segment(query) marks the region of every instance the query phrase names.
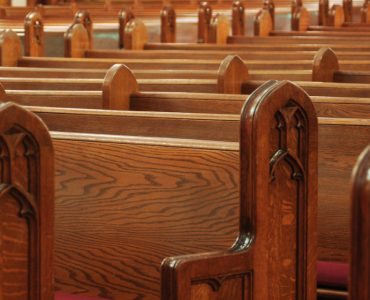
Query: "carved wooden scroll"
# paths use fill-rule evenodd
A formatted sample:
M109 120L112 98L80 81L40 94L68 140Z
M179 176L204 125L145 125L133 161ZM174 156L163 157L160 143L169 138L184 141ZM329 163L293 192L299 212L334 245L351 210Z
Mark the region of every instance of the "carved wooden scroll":
M44 56L44 33L43 22L41 16L36 12L31 12L26 15L24 29L25 29L24 42L24 55L27 56L41 57Z
M263 9L258 12L258 13L255 18L254 25L254 32L255 36L269 36L270 33L273 29L272 19L270 14L268 10L264 9Z
M135 77L129 68L124 65L119 64L115 64L110 68L105 76L102 87L103 93L103 108L110 109L129 110L130 106L130 98L131 94L138 91L138 85Z
M318 21L318 25L322 25L323 26L327 25L328 20L329 6L329 0L319 0L319 8Z
M220 67L218 71L218 93L238 94L242 94L241 93L242 84L249 79L248 69L241 58L236 55L229 55L222 61Z
M244 35L245 31L245 10L244 6L242 2L238 0L237 0L233 2L232 9L232 34L233 36L238 35Z
M85 57L85 53L89 48L89 40L88 33L85 27L80 23L73 23L67 30L64 35L65 49L65 57L80 58Z
M317 199L317 120L314 108L307 94L291 82L270 81L254 92L245 104L241 116L240 160L241 164L240 225L239 237L233 247L227 251L167 258L162 264L162 300L202 300L231 299L235 300L250 299L266 300L273 299L316 299L316 259L317 243L316 239Z
M200 5L198 12L198 43L207 43L209 39L209 27L211 23L212 15L212 9L208 2L201 2Z
M165 6L161 11L160 15L161 17L161 42L164 43L174 43L176 39L176 14L174 9L170 6Z
M75 14L74 19L74 23L78 23L82 24L85 28L88 34L89 45L89 49L92 49L93 47L93 23L89 13L87 11L83 10L78 10Z
M363 152L359 158L353 172L352 181L352 234L351 265L350 288L350 300L366 300L370 298L370 213L370 144Z
M272 29L276 28L275 27L275 5L273 1L274 0L264 0L263 7L263 9L269 11L271 17L272 25Z
M302 6L295 9L292 15L291 23L292 27L292 30L297 31L306 31L308 28L310 24L310 15L306 8L305 8Z
M127 23L125 27L124 38L124 45L125 49L129 49L138 50L144 49L144 45L147 43L148 37L146 28L144 22L139 19L136 18L132 19Z
M19 58L22 56L22 49L21 42L19 38L16 33L9 29L6 29L0 33L0 65L3 66L17 66Z
M126 25L129 21L135 17L131 9L123 9L121 10L120 10L118 18L119 20L119 48L122 49L124 48L124 41L125 29Z
M341 27L343 24L345 20L344 11L342 6L338 5L333 5L329 12L328 16L327 25L337 27Z
M345 22L351 22L352 20L353 9L353 5L352 0L343 0L343 4L344 16Z
M17 105L10 103L0 104L0 242L0 298L16 300L48 300L53 299L53 224L54 212L53 208L54 180L54 170L53 151L50 137L46 127L39 118Z
M334 82L334 75L339 69L339 64L338 59L336 55L332 49L328 48L321 48L315 55L313 62L312 81L327 82Z

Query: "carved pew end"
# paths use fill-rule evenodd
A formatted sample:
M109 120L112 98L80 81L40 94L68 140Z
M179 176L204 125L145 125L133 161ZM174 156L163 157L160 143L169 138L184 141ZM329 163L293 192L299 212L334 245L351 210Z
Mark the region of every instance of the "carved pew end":
M273 25L272 20L270 13L267 9L261 9L257 14L255 18L254 25L254 35L263 37L268 36L273 29Z
M115 64L108 70L104 78L102 89L103 93L103 108L107 109L128 110L130 109L130 95L133 93L138 91L138 84L135 77L131 71L127 66L120 64Z
M89 49L92 49L93 47L93 23L89 13L87 11L83 10L78 10L75 14L73 23L79 23L83 25L87 31L89 40Z
M125 28L127 23L131 20L135 18L134 14L131 9L127 8L123 9L121 9L118 15L119 27L118 31L119 37L119 48L122 49L124 48L124 44Z
M222 61L218 71L218 92L221 93L237 94L241 94L242 84L249 79L248 68L240 57L236 55L229 55Z
M317 178L318 126L315 110L309 96L300 88L288 81L269 81L255 91L244 104L241 115L240 130L240 224L239 238L229 250L173 257L163 260L161 267L161 286L162 300L191 299L200 299L199 295L212 295L211 299L286 299L290 297L297 299L316 299L317 224ZM276 290L276 282L288 288Z
M134 18L127 22L126 27L125 25L124 40L124 49L140 50L144 49L144 45L146 44L148 39L147 30L145 24L140 19Z
M245 9L243 3L239 0L237 0L233 2L232 7L232 34L233 36L240 35L244 35L245 31Z
M332 49L328 48L321 48L315 55L313 62L312 81L327 82L334 82L334 75L339 69L339 64L338 59L336 55Z
M9 102L0 105L0 122L2 162L2 173L0 179L0 212L2 221L0 225L0 242L2 249L1 255L2 265L0 272L3 286L14 287L22 299L53 299L53 281L54 193L54 158L52 142L47 128L40 118L20 106ZM0 293L0 298L3 299L9 295L9 290L1 288Z
M352 226L351 233L352 237L351 250L351 260L350 291L351 299L358 300L370 299L369 279L370 273L370 251L369 247L370 231L370 145L361 153L353 170L352 179Z
M310 17L309 13L306 8L302 7L297 7L292 14L292 28L290 28L294 31L306 31L310 24Z
M164 43L174 43L176 39L176 15L175 11L172 6L166 6L161 10L160 14L161 18L161 42Z
M89 38L88 33L85 27L80 23L73 23L67 30L64 35L65 51L65 57L80 58L85 57L85 52L90 49L89 42Z
M20 57L21 59L22 53L22 49L21 42L19 38L16 33L9 29L6 29L0 33L0 65L3 66L17 66L17 64Z
M345 21L345 17L343 7L339 5L333 5L329 12L328 17L328 25L330 26L337 27L341 27Z
M40 14L34 11L27 14L25 18L24 31L25 29L24 42L24 55L27 56L40 57L44 56L44 28L42 19Z
M216 14L213 18L212 16L211 22L209 28L209 38L208 42L211 43L221 44L225 44L227 43L227 39L230 31L230 24L227 17L224 15Z

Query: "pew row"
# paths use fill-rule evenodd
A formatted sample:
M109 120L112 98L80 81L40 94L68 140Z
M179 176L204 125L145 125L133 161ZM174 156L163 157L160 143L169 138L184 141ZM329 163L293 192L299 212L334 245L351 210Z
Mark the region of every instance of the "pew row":
M56 287L67 292L95 295L111 298L196 299L214 299L221 297L240 299L251 296L261 299L286 299L287 295L314 299L317 290L315 285L317 180L317 123L313 107L306 94L291 84L270 82L251 97L243 110L242 117L240 152L238 143L173 139L150 139L98 134L93 135L56 132L52 133L56 161L55 243ZM30 249L48 249L49 252L33 252L35 265L47 271L48 280L42 281L37 277L19 278L19 290L26 294L31 286L40 291L48 299L53 298L52 276L53 173L50 137L38 119L18 107L7 104L1 110L3 142L11 155L7 166L14 167L13 153L23 153L17 143L28 141L27 153L32 149L33 156L25 155L22 163L11 178L2 178L1 196L10 207L3 216L19 226L12 240L20 240L22 245L32 242ZM286 126L295 126L295 116L300 117L309 130L302 132L304 139L286 138L286 144L279 145L279 132L270 129L275 122L276 114L288 117ZM44 226L32 231L20 212L21 203L27 203L29 216ZM27 268L31 253L18 245L17 250L24 261L10 259L12 263L18 263L20 271ZM282 278L287 278L285 288L277 290L274 282L281 282ZM47 194L34 192L43 189L45 183L48 187ZM230 216L225 218L231 210L241 217ZM233 247L225 251L235 238L238 237ZM5 239L5 247L15 246ZM291 261L282 268L282 261ZM271 232L276 239L267 238ZM32 194L38 201L29 200ZM78 175L88 172L88 177ZM42 237L40 246L37 236ZM297 245L292 251L291 243Z

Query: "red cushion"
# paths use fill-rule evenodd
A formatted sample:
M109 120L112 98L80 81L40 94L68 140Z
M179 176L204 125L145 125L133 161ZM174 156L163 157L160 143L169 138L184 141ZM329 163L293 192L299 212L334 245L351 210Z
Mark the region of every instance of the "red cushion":
M62 292L56 292L55 295L54 300L104 300L103 298L93 297L83 296L67 294Z
M349 264L345 263L337 262L329 262L319 261L317 265L317 277L318 287L325 288L331 288L343 290L347 290L348 286L349 268Z

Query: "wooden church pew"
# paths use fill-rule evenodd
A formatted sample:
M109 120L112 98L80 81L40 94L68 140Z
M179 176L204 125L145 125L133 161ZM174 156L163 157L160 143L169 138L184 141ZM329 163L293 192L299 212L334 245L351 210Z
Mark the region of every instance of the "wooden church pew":
M315 263L316 165L316 122L313 108L306 95L288 83L266 85L271 96L264 99L258 92L249 101L242 115L241 153L239 158L238 143L229 143L188 140L129 138L122 136L52 133L56 160L55 251L56 278L57 288L74 293L88 293L105 297L143 297L147 295L155 299L176 299L172 291L176 291L177 299L207 299L214 293L228 297L252 295L264 300L274 295L283 300L288 295L304 295L311 300L315 295ZM9 181L2 179L2 195L16 208L6 212L5 216L23 225L17 238L26 243L40 233L42 249L50 249L34 256L34 262L40 261L45 280L38 281L34 276L33 287L38 288L48 300L52 298L52 272L53 186L54 174L52 166L51 143L44 126L32 116L15 106L7 105L2 108L2 128L10 153L22 151L11 143L11 135L19 133L12 128L20 130L24 139L34 141L30 146L41 165L27 169L24 163ZM259 143L264 143L264 139L251 139L251 127L272 134L269 122L273 123L277 109L282 109L292 99L298 103L306 117L304 121L310 130L306 134L305 143L300 144L308 155L301 158L304 162L297 178L285 175L288 165L278 163L288 158L278 159L273 181L268 180L270 153L280 149L272 144L262 151ZM24 193L35 195L33 187L48 185L48 190L37 196L38 209L29 214L48 225L30 235L31 239L25 238L22 233L31 231L17 211L18 200ZM270 232L279 229L272 221L271 213L279 214L279 223L293 213L296 221L284 223L284 234L274 242L266 238L264 228ZM281 272L290 274L305 286L304 291L295 284L277 292L271 285ZM279 204L267 210L263 200L277 201L290 199L293 209L286 212ZM219 289L212 291L209 282L224 277ZM289 234L289 241L301 246L295 251L288 251L285 246ZM240 211L240 218L225 218L225 212L231 210ZM26 290L30 283L20 277L20 291ZM281 270L281 259L292 258L292 263ZM266 182L266 189L249 189L254 185ZM30 185L30 174L36 167L39 171ZM229 199L227 207L218 205L225 196ZM242 184L239 203L238 179L251 185ZM229 250L224 251L238 235L237 243ZM301 214L296 214L297 203L303 203ZM253 290L243 284L253 278ZM253 228L258 228L257 234L251 229L247 220L252 220ZM22 248L16 248L22 256L29 259ZM303 186L302 195L291 192ZM248 114L258 104L257 115ZM296 274L296 264L306 271ZM261 164L248 170L257 159ZM259 259L260 255L274 258L269 260ZM288 180L283 190L276 188ZM281 249L278 256L270 249ZM15 183L19 175L26 180ZM162 285L158 284L161 270ZM20 117L15 122L10 117ZM28 206L35 205L27 199ZM218 234L211 234L214 227ZM287 163L296 164L290 158ZM77 174L89 174L88 178ZM6 191L18 191L12 195ZM271 110L271 103L277 106ZM37 241L30 248L37 247ZM238 165L240 159L241 176ZM49 221L44 222L46 214Z
M129 112L111 112L65 109L40 108L32 107L32 111L38 114L47 124L51 130L85 132L94 133L98 132L108 134L139 134L147 136L170 135L177 138L187 138L218 139L231 142L238 140L238 136L232 133L239 126L238 117L234 115L212 115L204 114L191 116L178 114ZM343 214L343 208L347 205L343 195L348 186L347 182L350 172L349 168L337 167L354 159L358 153L358 147L364 146L370 138L370 129L369 112L364 112L363 119L353 119L354 115L347 119L335 118L319 118L319 147L320 174L329 174L330 182L320 177L319 202L321 207L325 208L319 223L324 229L320 236L320 259L345 260L348 249L347 240L343 231L343 223L335 220L347 219ZM161 99L168 104L174 99L170 107L174 110L176 104L185 105L184 101L190 98L193 103L197 100L202 103L211 99L204 99L204 95L196 95L192 94L182 96L178 93L173 94L169 93L165 95L157 94L157 101L156 110L166 111L166 106L160 103ZM214 98L214 102L231 101L235 110L235 114L239 113L244 97L227 95L208 95ZM329 199L336 201L336 206L338 210L329 214L336 218L327 223L329 219L325 212L332 211ZM131 102L131 108L135 109L135 102L140 104L141 98L147 95L137 95ZM333 149L336 149L335 163L330 159ZM338 110L343 111L349 116L349 110L346 106ZM218 106L207 103L201 107L216 107ZM351 157L348 156L348 146L352 148ZM328 224L335 226L326 231ZM336 241L334 248L329 245ZM213 112L222 113L223 111L218 110ZM333 107L328 110L333 112ZM368 108L369 104L363 107ZM146 108L152 110L150 106ZM142 105L139 109L143 109ZM338 232L335 228L339 228Z

